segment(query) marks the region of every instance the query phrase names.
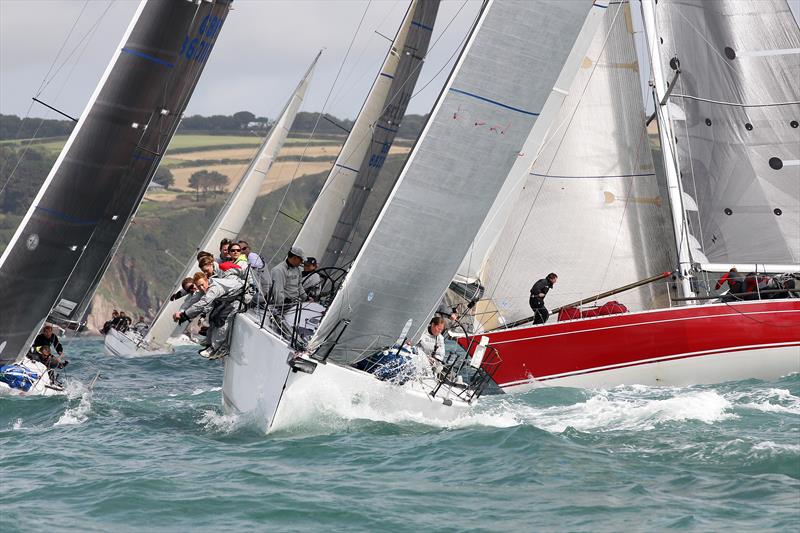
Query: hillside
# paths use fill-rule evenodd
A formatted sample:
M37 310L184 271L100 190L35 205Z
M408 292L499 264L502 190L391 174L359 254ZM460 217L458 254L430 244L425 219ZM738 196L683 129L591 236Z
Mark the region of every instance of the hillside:
M158 173L169 171L171 184L168 188L150 188L93 299L89 322L94 331L106 320L112 309L122 309L131 314L153 316L182 269L184 262L194 254L196 245L223 204L228 193L237 183L262 139L254 132L241 132L237 135L180 134L175 136ZM292 130L290 137L273 166L241 236L258 250L264 242L262 255L273 264L279 261L299 228L298 223L283 215L277 216L269 236L265 235L290 182L291 186L281 210L294 219L302 220L310 208L345 138L341 132L316 136L310 143L306 132ZM38 139L29 145L23 138L0 141L0 183L8 183L0 196L0 249L4 249L63 146L66 137ZM223 193L192 188L188 182L197 171L216 171L227 179ZM382 172L397 175L413 141L400 139L392 149ZM387 184L377 190L366 209L375 213L390 190Z

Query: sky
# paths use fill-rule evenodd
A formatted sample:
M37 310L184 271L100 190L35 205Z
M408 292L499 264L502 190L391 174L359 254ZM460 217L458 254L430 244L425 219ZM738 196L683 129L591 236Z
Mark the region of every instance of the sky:
M231 114L243 110L274 118L319 49L325 48L302 109L308 111L324 110L340 118L355 118L389 47L389 41L378 34L393 37L408 5L408 0L236 0L186 111L187 115ZM64 118L31 101L46 79L46 85L38 98L74 117L80 115L138 6L138 0L0 0L0 113L45 118ZM442 0L429 54L417 87L419 94L410 102L409 113L428 113L480 7L480 0ZM647 85L648 69L642 69L643 95L650 106ZM800 12L800 0L788 0L796 18ZM633 9L634 27L640 27L638 9ZM640 64L647 65L640 46Z
M186 111L187 115L231 114L245 109L259 116L275 117L319 49L325 48L302 109L317 112L331 95L325 110L341 118L355 117L387 52L390 41L374 32L393 37L408 6L407 0L236 0ZM137 8L138 0L0 0L0 113L45 118L64 118L31 101L45 80L49 80L39 98L73 116L80 115ZM458 49L481 5L477 0L443 0L432 41L442 36L430 51L417 88L430 83L408 106L411 113L428 113L445 79ZM63 45L63 49L50 76L46 76ZM352 40L352 50L344 63L346 52Z

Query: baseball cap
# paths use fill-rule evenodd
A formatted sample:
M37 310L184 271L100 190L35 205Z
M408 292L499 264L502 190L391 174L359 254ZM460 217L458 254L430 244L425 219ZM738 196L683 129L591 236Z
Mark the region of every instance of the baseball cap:
M289 253L293 255L297 256L303 259L305 258L303 251L300 247L296 246L292 246L290 249Z

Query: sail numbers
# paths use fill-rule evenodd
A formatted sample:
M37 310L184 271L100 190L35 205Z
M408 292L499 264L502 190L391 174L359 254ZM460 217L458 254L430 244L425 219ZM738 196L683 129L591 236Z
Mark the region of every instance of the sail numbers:
M211 52L212 46L222 26L222 19L216 16L207 15L202 19L197 32L198 37L191 38L188 34L182 44L179 55L187 59L202 63L206 61Z

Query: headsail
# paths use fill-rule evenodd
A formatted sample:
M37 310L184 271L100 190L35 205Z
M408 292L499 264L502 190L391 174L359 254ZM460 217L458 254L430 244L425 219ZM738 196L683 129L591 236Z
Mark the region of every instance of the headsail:
M361 242L353 242L353 233L367 199L373 188L396 135L417 81L430 41L439 5L439 0L413 0L392 44L379 73L344 145L326 181L295 242L308 255L323 259L319 262L324 266L346 265L353 259L360 248Z
M394 340L403 324L412 319L412 339L419 335L454 274L514 163L523 156L520 152L534 125L568 56L576 71L581 54L569 53L592 6L592 2L520 1L487 1L472 32L397 183L310 345L339 363L357 360ZM326 344L344 319L351 322L334 346Z
M315 66L322 52L319 52L291 96L236 187L220 211L204 237L200 242L197 249L215 252L220 241L224 238L237 238L257 198L260 190L273 163L284 143L302 103ZM178 300L174 301L167 299L160 309L149 330L145 340L148 344L160 346L171 336L176 328L171 316L180 309L182 301ZM181 281L198 270L196 258L192 255L173 288L171 294L179 290Z
M655 5L662 70L672 77L678 64L670 60L678 58L680 73L669 100L683 192L683 206L689 225L692 260L699 263L761 263L800 264L800 81L800 28L785 0L720 1L686 0L680 2L661 2Z
M511 197L511 213L485 263L481 278L486 287L484 298L491 299L501 320L512 321L530 316L528 288L552 271L559 275L559 285L548 297L548 305L553 307L630 283L673 268L674 260L671 220L663 185L657 181L645 125L644 108L629 3L610 5L559 111L554 125L532 168L524 173L522 185ZM664 292L664 286L648 285L626 293L624 301L637 310L649 306ZM494 327L494 315L488 314L478 320ZM484 258L476 258L479 267Z
M15 358L24 353L44 318L55 305L69 318L74 318L85 309L110 260L119 239L140 201L178 124L230 8L231 0L196 2L168 0L143 1L68 141L0 260L0 301L4 307L0 319L0 345L5 345L1 358Z

